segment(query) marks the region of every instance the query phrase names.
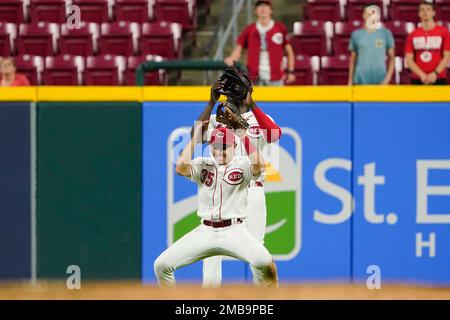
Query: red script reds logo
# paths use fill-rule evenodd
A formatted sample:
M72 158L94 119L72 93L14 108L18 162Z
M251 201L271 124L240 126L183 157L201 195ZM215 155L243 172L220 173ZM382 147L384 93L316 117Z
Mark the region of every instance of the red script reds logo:
M231 185L238 185L242 183L244 179L244 174L242 169L241 169L235 168L237 169L232 169L230 173L227 174L224 178L225 182L226 182Z

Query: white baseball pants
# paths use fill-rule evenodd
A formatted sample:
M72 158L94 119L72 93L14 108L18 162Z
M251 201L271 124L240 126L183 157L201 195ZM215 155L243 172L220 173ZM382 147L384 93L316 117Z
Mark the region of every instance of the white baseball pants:
M248 199L245 222L247 225L249 231L259 242L264 243L264 239L266 227L266 219L267 215L266 210L265 192L263 187L251 187L248 191ZM203 287L217 288L221 286L222 278L222 256L213 256L203 260ZM256 274L256 270L251 266L254 282L257 283Z
M193 263L202 259L216 255L223 255L232 257L246 262L254 267L256 280L258 285L271 285L275 283L276 277L273 272L272 263L272 257L263 244L250 234L246 225L242 223L222 228L213 228L202 224L181 238L164 251L156 260L154 264L154 271L158 281L161 286L175 286L174 270Z

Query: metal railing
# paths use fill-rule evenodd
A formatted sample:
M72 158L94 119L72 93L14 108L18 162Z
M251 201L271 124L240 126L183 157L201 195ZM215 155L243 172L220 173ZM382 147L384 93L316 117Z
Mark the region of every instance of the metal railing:
M203 71L208 70L223 70L226 68L226 64L221 60L172 60L168 61L148 61L144 62L137 67L136 72L136 86L145 86L145 73L161 69L170 70L199 70ZM238 62L235 66L241 70L246 71L245 66Z

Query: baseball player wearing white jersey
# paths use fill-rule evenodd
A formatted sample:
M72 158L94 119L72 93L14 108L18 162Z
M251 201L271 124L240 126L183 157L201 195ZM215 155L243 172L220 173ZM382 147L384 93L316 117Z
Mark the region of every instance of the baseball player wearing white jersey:
M245 100L240 107L242 116L248 123L250 127L247 131L247 135L254 146L257 146L258 151L262 152L268 143L276 142L281 137L281 130L270 117L265 114L253 101L250 92ZM259 178L251 182L248 193L247 206L247 218L245 221L250 232L259 242L264 243L264 239L266 226L266 216L267 218L265 195L263 186L265 177L263 173ZM203 260L203 287L220 287L222 278L222 256L214 256ZM220 89L221 84L218 80L211 89L211 99L203 112L199 117L198 121L208 125L207 129L203 128L206 133L205 141L215 128L225 127L225 125L215 120L217 115L211 115L213 107L219 98L218 90ZM237 141L236 155L241 156L246 155L245 144L239 138ZM251 265L254 283L257 283L256 271Z
M177 162L176 169L177 174L184 176L198 184L198 210L197 214L201 219L201 224L193 230L174 243L157 258L154 264L154 270L159 284L163 286L175 286L174 270L214 255L224 255L236 258L251 264L254 268L257 285L276 285L277 281L276 269L270 254L260 241L250 234L245 223L249 185L251 181L259 177L265 166L263 158L246 136L244 131L239 132L240 137L247 142L248 156L239 156L235 154L236 144L234 132L226 128L218 128L213 131L209 141L211 149L212 157L199 157L192 160L195 142L195 136L183 150Z

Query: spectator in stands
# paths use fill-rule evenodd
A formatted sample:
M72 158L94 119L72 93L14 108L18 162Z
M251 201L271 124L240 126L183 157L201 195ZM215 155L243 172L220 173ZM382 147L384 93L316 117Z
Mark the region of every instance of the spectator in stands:
M257 85L274 86L282 86L285 80L287 84L291 83L295 81L294 66L295 68L295 58L293 49L287 38L287 28L282 22L275 22L272 18L273 13L272 2L269 0L260 0L255 2L255 13L257 17L257 22L247 26L237 39L237 45L232 52L231 55L224 60L226 64L230 65L239 60L243 49L247 49L247 67L249 76ZM284 50L287 52L288 64L286 74L283 69L283 60Z
M351 52L349 68L349 74L348 85L371 85L381 84L385 85L389 84L394 73L395 59L395 43L392 34L388 29L379 27L380 15L380 9L373 5L366 5L363 12L364 28L356 30L351 34L351 38L349 44L349 51ZM388 66L386 70L386 53L388 57Z
M446 67L450 58L450 40L449 31L444 27L437 25L434 20L435 12L433 3L428 1L423 1L419 6L419 16L421 20L421 25L409 34L405 47L407 65L412 72L412 84L428 84L443 85L447 84L446 77Z
M20 74L16 73L16 68L13 59L9 57L1 58L0 65L0 80L1 86L29 86L30 84L28 80L25 75Z

